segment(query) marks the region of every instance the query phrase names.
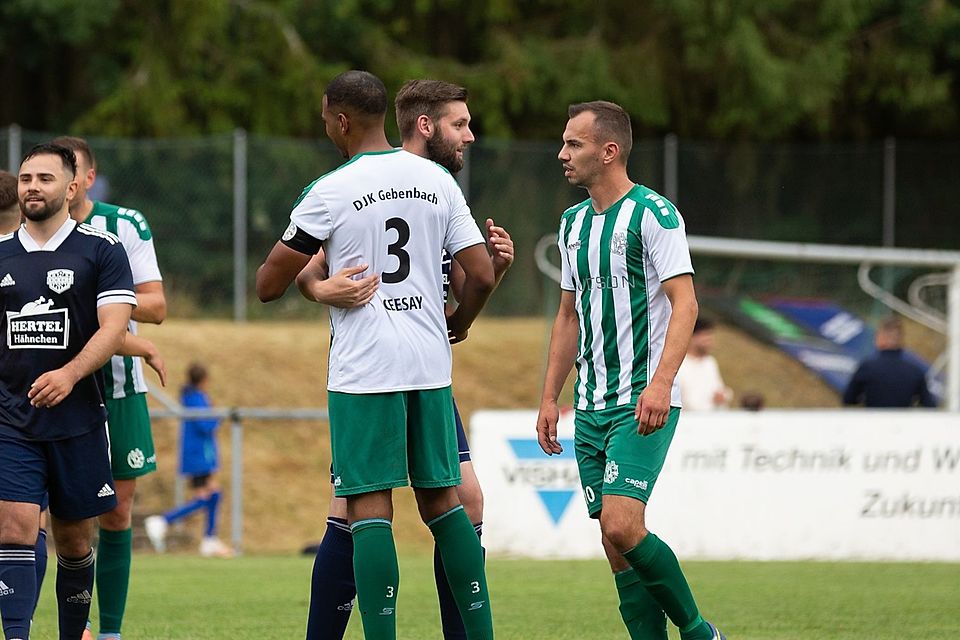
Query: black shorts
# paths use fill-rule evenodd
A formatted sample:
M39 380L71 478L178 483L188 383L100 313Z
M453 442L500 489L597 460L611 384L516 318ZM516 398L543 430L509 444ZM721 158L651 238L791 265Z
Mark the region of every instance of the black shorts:
M189 481L191 488L196 489L202 488L206 486L211 476L210 472L205 474L195 475L189 476Z
M42 507L48 495L51 515L63 520L81 520L97 516L114 509L117 503L111 472L108 437L105 424L102 429L96 429L76 437L53 441L35 441L0 439L0 500L15 502L33 503Z

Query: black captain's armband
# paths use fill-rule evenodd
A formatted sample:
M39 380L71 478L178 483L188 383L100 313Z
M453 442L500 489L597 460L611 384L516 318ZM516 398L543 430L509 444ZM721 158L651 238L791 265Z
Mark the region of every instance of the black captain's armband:
M293 250L307 255L312 256L319 252L322 247L322 241L318 240L301 229L291 222L281 238L281 243Z

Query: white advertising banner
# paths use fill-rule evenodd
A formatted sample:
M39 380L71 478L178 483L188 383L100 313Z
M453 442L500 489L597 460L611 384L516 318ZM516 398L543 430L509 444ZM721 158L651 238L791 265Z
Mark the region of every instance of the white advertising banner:
M669 455L647 508L647 524L683 558L943 560L960 561L960 416L938 411L848 411L683 412ZM471 420L470 440L474 465L485 495L484 545L491 552L533 557L602 557L598 524L587 517L574 455L572 412L563 415L558 433L565 453L548 458L536 443L536 411L480 411Z

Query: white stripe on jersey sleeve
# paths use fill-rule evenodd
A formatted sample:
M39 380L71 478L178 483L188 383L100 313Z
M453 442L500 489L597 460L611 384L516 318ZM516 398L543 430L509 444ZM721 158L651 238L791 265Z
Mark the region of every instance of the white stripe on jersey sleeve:
M162 281L152 237L147 240L142 239L134 220L121 216L118 220L118 235L127 255L131 270L134 285L156 281Z
M130 290L107 290L99 293L97 297L97 308L109 304L117 304L121 303L130 304L136 308L137 302L134 292Z
M328 207L319 192L323 184L323 178L320 178L311 188L290 214L291 221L298 228L317 240L324 241L329 238L333 228L332 216Z

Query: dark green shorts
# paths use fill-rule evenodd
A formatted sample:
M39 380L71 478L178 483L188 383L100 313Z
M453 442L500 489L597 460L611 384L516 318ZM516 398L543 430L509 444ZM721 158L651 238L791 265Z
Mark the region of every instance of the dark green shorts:
M340 497L405 486L409 483L415 488L431 488L457 486L461 480L459 465L456 428L450 386L440 389L368 394L351 394L331 391L328 395L335 494Z
M112 475L114 479L133 479L156 471L156 456L145 394L139 393L120 399L107 399L105 403L108 415Z
M602 509L602 495L618 495L631 497L647 503L662 468L679 419L680 408L671 406L665 426L647 437L637 434L638 424L634 417L634 405L626 405L597 411L575 411L575 449L583 491L590 517L597 518Z

